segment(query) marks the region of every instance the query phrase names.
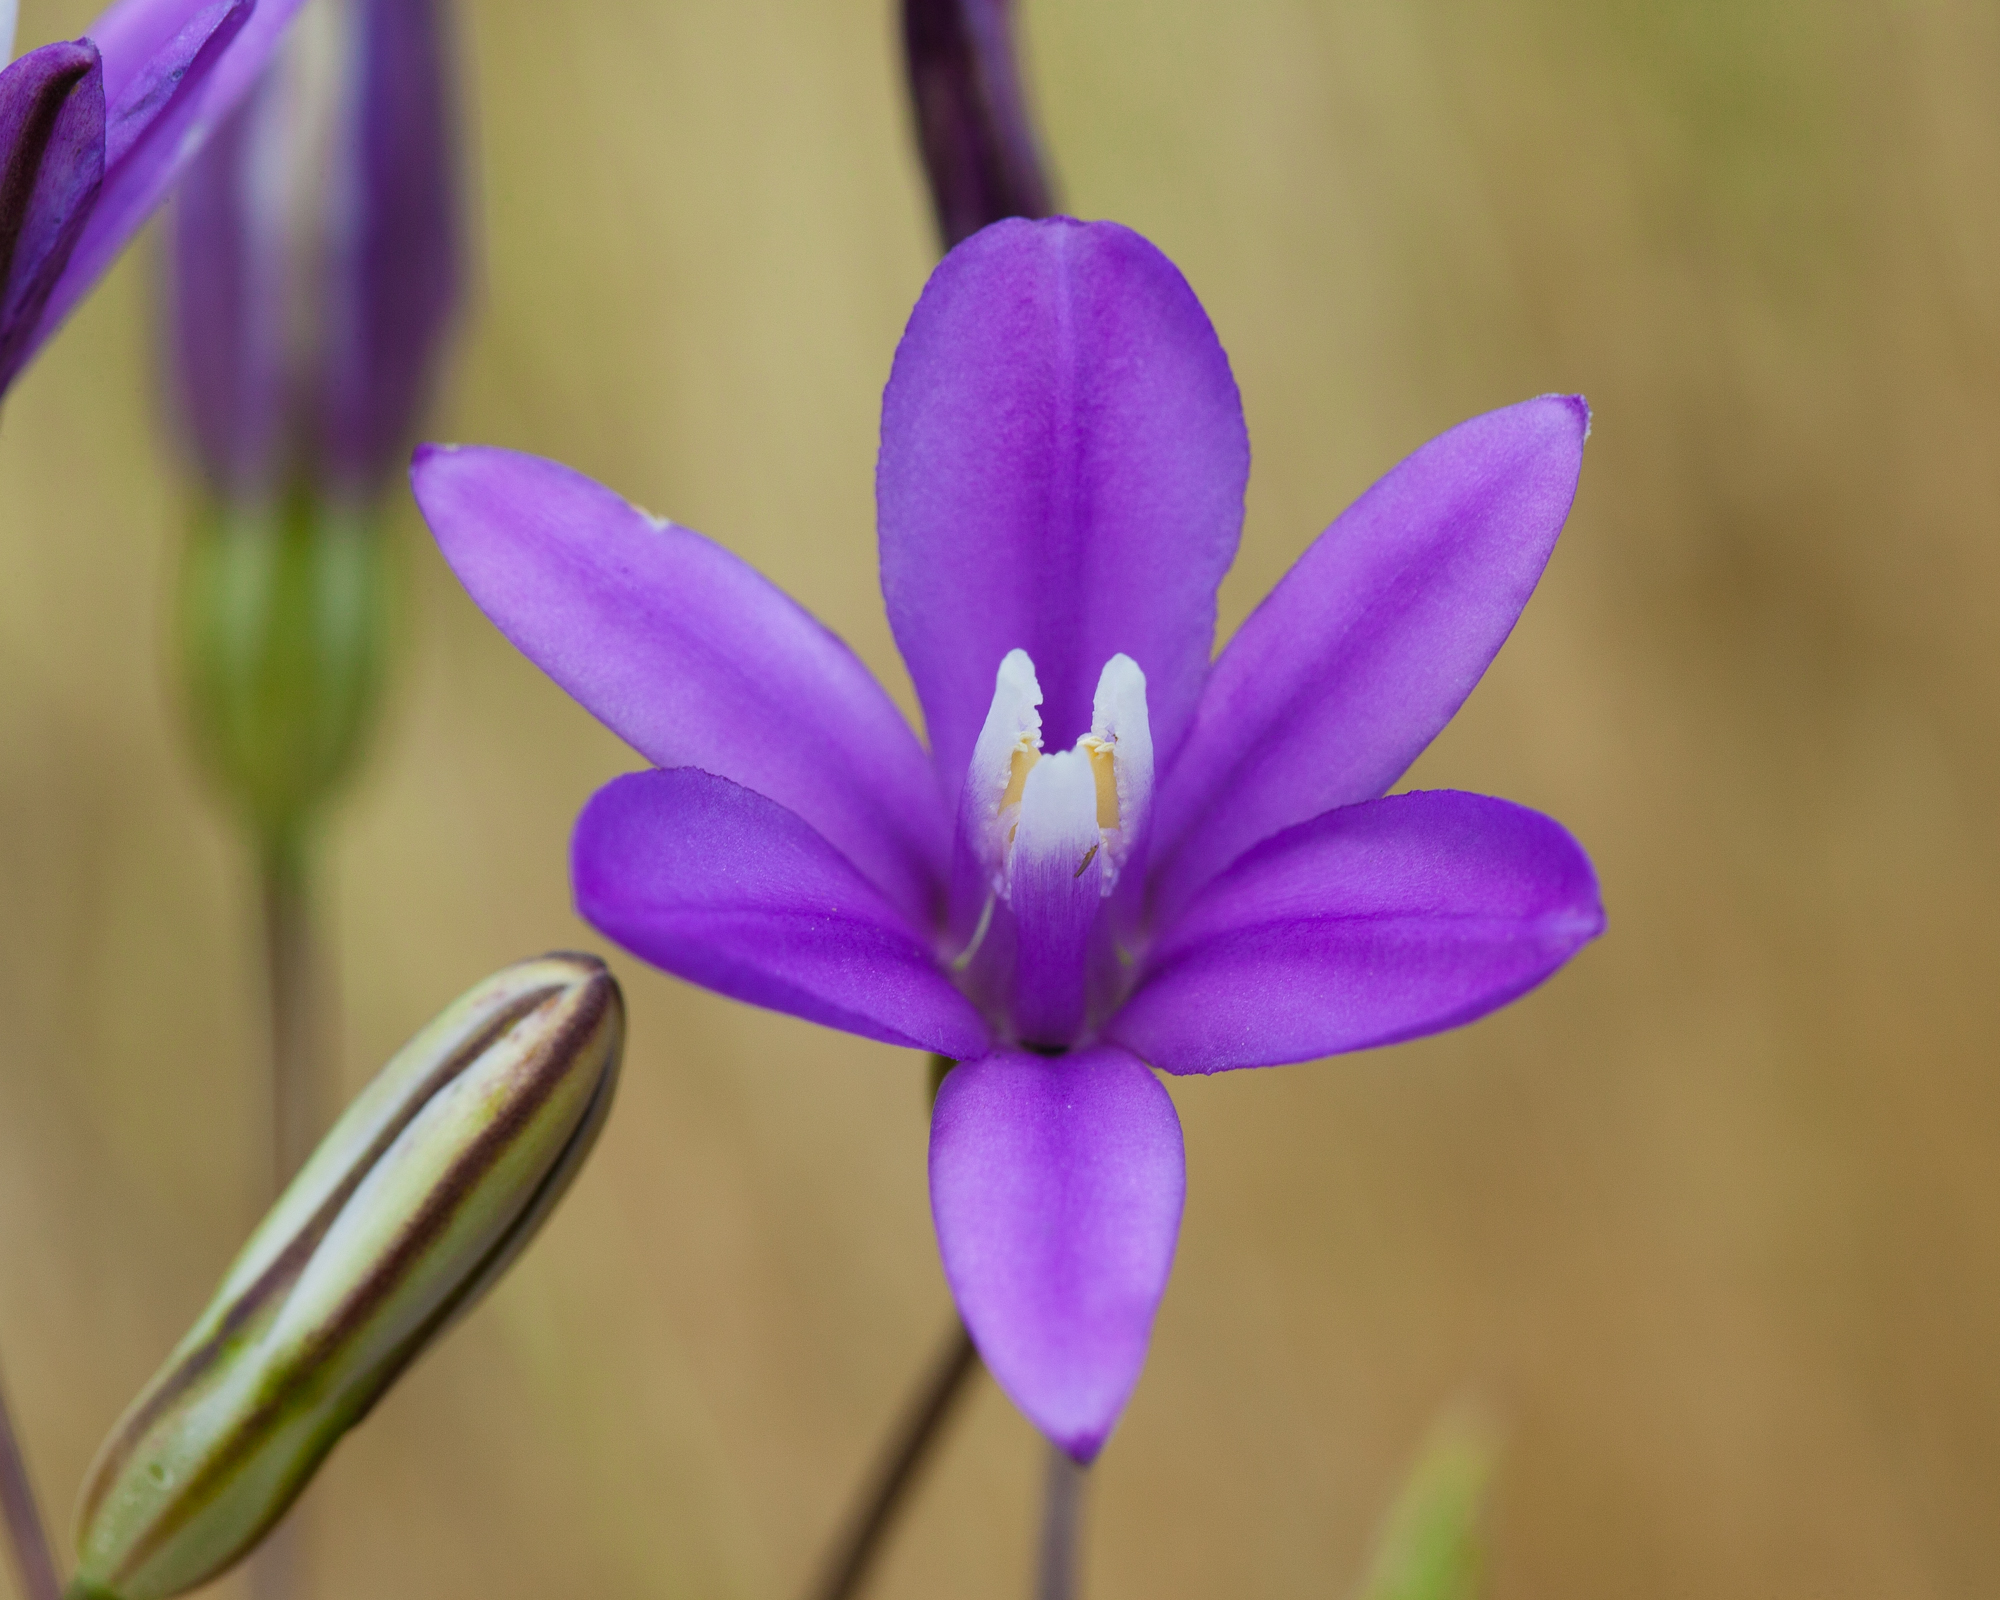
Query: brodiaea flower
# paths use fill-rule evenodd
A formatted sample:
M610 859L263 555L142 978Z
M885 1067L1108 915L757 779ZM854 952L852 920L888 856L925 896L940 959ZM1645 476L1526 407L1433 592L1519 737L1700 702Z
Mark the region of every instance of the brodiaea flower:
M642 959L727 995L954 1060L935 1108L929 1157L934 1218L948 1283L988 1366L1024 1413L1080 1461L1097 1453L1135 1384L1174 1250L1185 1188L1181 1130L1153 1067L1184 1074L1301 1061L1468 1023L1545 979L1603 926L1592 867L1560 825L1510 803L1451 791L1383 796L1469 693L1530 595L1571 505L1588 418L1580 400L1546 397L1469 421L1405 460L1322 535L1211 665L1216 592L1238 542L1249 449L1229 365L1193 292L1157 249L1124 227L1060 220L1000 223L968 240L938 267L912 317L885 394L878 488L883 590L931 734L928 758L886 694L842 643L735 557L553 463L493 449L427 449L415 465L416 493L448 559L476 600L519 647L659 768L615 780L588 803L573 838L573 881L582 914Z

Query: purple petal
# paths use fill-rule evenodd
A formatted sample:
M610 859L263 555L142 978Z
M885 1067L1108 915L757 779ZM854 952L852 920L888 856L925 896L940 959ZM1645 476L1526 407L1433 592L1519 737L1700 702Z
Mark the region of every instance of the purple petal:
M451 134L452 90L443 14L435 0L361 0L338 39L299 37L213 137L181 182L170 216L175 375L194 453L217 490L246 501L273 494L289 474L307 472L322 490L350 501L366 500L402 462L442 350L459 280L456 161ZM320 109L304 80L325 66L303 56L337 51L335 86Z
M184 0L120 0L92 27L91 38L103 54L106 106L106 170L100 198L39 321L34 344L46 341L163 199L208 138L255 83L301 0L244 0L217 0L201 6Z
M1590 413L1579 397L1547 397L1474 418L1425 445L1384 477L1319 537L1233 638L1211 672L1190 731L1162 786L1154 844L1156 911L1164 914L1258 840L1319 814L1385 793L1456 712L1506 638L1537 582L1566 518L1575 490Z
M954 804L1006 652L1025 648L1043 686L1046 747L1065 749L1090 728L1093 690L1106 661L1123 651L1145 672L1155 741L1164 762L1185 730L1212 650L1216 588L1237 547L1248 468L1248 442L1229 364L1197 299L1170 261L1139 235L1112 223L1004 221L960 245L935 271L907 327L885 395L878 483L882 578L890 619L923 705L940 779Z
M174 377L189 444L216 492L247 503L277 493L291 436L286 365L289 338L286 281L291 253L282 205L251 203L276 187L251 183L258 151L280 136L282 79L274 72L221 126L183 178L167 213Z
M698 766L763 793L799 815L873 879L915 925L937 921L948 834L920 746L887 695L841 641L739 559L693 532L652 518L585 477L557 463L497 449L424 447L412 471L417 498L446 558L472 596L515 645L619 735L660 766Z
M86 224L101 186L104 160L104 105L102 71L98 53L88 41L49 44L24 56L0 72L0 294L0 391L4 391L34 349L33 333L49 297Z
M1147 958L1138 989L1105 1031L1156 1066L1178 1074L1307 1060L1407 1039L1469 1023L1542 982L1604 928L1597 884L1589 859L1559 823L1526 808L1478 795L1440 791L1409 793L1332 811L1262 843L1208 885L1165 932Z
M1169 1095L1142 1063L1115 1047L1099 1047L1059 1057L1003 1052L956 1067L946 1076L934 1110L929 1160L932 1207L944 1269L960 1312L991 1374L1036 1427L1080 1462L1092 1460L1112 1430L1141 1374L1154 1315L1170 1274L1186 1190L1181 1130Z
M210 26L204 19L218 8L215 0L115 0L90 27L89 36L104 56L107 99L113 106L133 102L142 97L139 86L169 49L180 49L184 61L188 53L174 42L190 29ZM232 48L199 87L203 122L213 127L252 90L304 0L256 0L241 8L250 14Z
M617 943L656 966L722 994L885 1042L960 1057L988 1049L989 1033L975 1010L941 972L927 943L842 854L791 811L753 791L691 767L627 775L599 790L579 817L572 845L572 878L580 914Z
M359 81L350 117L355 191L348 201L354 224L336 243L328 274L332 302L325 346L331 358L323 401L325 467L335 480L357 492L370 492L403 457L434 375L460 282L457 158L453 138L454 100L445 15L438 0L367 0L357 9Z

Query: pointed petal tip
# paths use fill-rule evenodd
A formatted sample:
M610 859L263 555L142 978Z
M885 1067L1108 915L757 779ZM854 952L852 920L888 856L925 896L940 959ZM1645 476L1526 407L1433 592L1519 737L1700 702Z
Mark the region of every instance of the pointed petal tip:
M1433 439L1392 468L1320 535L1240 628L1208 673L1189 743L1170 757L1151 857L1156 915L1167 914L1253 844L1320 813L1385 795L1456 712L1517 623L1567 522L1579 484L1592 413L1581 395L1547 394L1474 416Z
M1161 1070L1178 1075L1291 1063L1393 1044L1466 1025L1517 999L1549 979L1605 928L1597 874L1581 844L1555 819L1503 800L1441 790L1412 791L1332 811L1265 840L1214 880L1158 938L1135 994L1106 1027L1111 1038Z
M1166 1090L1142 1062L1120 1048L1102 1046L1055 1058L1005 1051L963 1063L945 1078L933 1117L929 1166L933 1218L947 1282L991 1375L1031 1424L1082 1465L1094 1458L1114 1429L1141 1377L1155 1316L1171 1270L1185 1194L1185 1162L1179 1122Z
M1550 392L1467 420L1460 428L1473 429L1483 425L1504 429L1526 423L1525 433L1515 433L1524 443L1538 435L1553 448L1569 447L1580 451L1592 428L1593 413L1585 397L1577 393Z
M1111 1429L1109 1427L1082 1433L1058 1434L1045 1434L1056 1447L1064 1451L1078 1466L1087 1468L1092 1465L1108 1441Z
M1553 404L1567 411L1579 430L1579 444L1588 440L1594 421L1594 414L1584 395L1556 392L1540 396L1534 404Z

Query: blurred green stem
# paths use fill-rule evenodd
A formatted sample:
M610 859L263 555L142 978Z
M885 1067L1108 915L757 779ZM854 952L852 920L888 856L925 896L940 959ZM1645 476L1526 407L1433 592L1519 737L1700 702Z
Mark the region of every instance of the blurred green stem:
M26 1463L5 1398L4 1386L0 1386L0 1510L4 1515L26 1600L61 1600L62 1589L48 1537L40 1515Z
M310 903L308 850L299 830L287 829L265 841L259 866L267 992L273 1127L273 1196L281 1192L311 1153L317 1138L317 1055L318 988Z
M1051 1444L1049 1450L1037 1586L1038 1600L1075 1600L1078 1590L1081 1506L1085 1470L1058 1447Z
M848 1600L859 1593L883 1543L966 1384L979 1364L977 1353L961 1321L954 1314L946 1340L883 1457L873 1482L855 1510L809 1593L813 1600Z
M280 1195L314 1150L318 1133L318 1037L319 989L310 892L310 852L301 825L267 831L260 845L259 882L267 1003L271 1130L271 1194ZM248 1562L249 1587L254 1600L290 1600L299 1592L300 1545L299 1512L297 1507L267 1535Z

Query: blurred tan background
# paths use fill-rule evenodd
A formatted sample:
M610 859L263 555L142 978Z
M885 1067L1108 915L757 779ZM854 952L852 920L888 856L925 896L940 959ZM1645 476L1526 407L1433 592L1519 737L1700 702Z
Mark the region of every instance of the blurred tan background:
M1146 230L1193 280L1237 365L1257 454L1243 556L1223 595L1227 629L1346 501L1409 449L1464 416L1546 390L1583 389L1598 417L1570 530L1513 643L1414 781L1494 791L1553 811L1596 855L1612 932L1541 993L1459 1035L1330 1063L1175 1084L1191 1166L1188 1220L1148 1373L1092 1484L1088 1588L1095 1600L1346 1594L1379 1513L1439 1406L1476 1391L1508 1429L1491 1521L1493 1597L1976 1597L2000 1592L2000 991L1994 973L2000 803L2000 10L1981 0L1027 0L1034 80L1070 207ZM315 1597L788 1596L799 1588L947 1312L926 1216L922 1061L716 1000L624 961L634 1036L619 1112L568 1206L508 1283L341 1448L305 1502ZM126 263L14 393L0 443L0 1351L45 1497L60 1517L100 1435L201 1305L255 1213L263 1131L248 872L180 750L162 624L183 499L154 411L148 252ZM884 3L477 0L464 8L487 250L482 291L434 433L554 454L728 544L817 609L909 700L876 592L870 485L880 384L932 257ZM393 716L331 842L348 1087L463 985L517 955L595 940L569 913L564 842L576 806L635 759L512 653L457 590L405 509L409 612ZM965 1414L882 1573L883 1598L1027 1592L1037 1441L988 1383ZM30 1L24 42L80 30L91 7Z

